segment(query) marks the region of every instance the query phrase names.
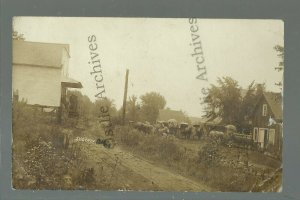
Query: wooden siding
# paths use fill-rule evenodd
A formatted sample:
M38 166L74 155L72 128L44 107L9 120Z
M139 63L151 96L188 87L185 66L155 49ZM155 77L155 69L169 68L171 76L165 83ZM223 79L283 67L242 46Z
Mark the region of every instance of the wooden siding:
M19 100L27 100L27 104L34 105L36 104L44 106L53 106L57 107L60 106L61 92L61 68L55 68L41 67L25 65L17 65L13 64L13 75L12 79L13 91L18 90Z
M253 116L253 122L252 120L253 126L254 127L268 127L269 120L270 116L273 118L274 118L274 114L272 112L271 108L264 97L260 99L259 103L258 103ZM263 116L263 105L266 104L267 106L267 112L266 116Z
M262 97L257 104L255 110L253 114L252 122L253 130L253 134L257 128L258 132L257 139L253 141L257 143L260 145L261 149L262 148L273 153L277 153L279 155L281 151L282 147L282 128L281 124L274 124L270 126L269 125L269 121L270 115L274 120L275 116L272 110L272 109L264 96L262 96ZM266 104L267 106L267 112L266 116L263 116L263 105ZM267 138L265 138L265 135L263 130L267 130Z

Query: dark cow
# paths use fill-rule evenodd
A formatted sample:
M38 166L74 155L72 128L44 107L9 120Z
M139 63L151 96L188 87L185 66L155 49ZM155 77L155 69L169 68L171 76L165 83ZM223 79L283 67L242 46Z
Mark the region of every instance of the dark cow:
M181 135L186 139L190 139L191 135L192 135L192 131L193 127L190 125L186 123L181 123L180 125L180 129L179 127Z
M204 127L203 127L199 125L194 125L194 135L200 140L204 134Z

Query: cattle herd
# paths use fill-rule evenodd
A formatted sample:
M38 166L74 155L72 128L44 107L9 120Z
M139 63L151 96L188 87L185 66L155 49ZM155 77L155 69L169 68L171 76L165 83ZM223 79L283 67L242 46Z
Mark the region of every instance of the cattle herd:
M170 120L168 121L158 121L154 124L150 124L149 122L141 123L143 122L132 122L132 121L129 123L132 128L136 129L142 133L147 134L157 134L163 136L167 136L171 135L180 137L185 139L189 139L196 138L200 139L205 133L206 132L204 127L198 124L190 125L192 124L184 123L176 123L178 122L174 120Z
M179 123L175 120L171 120L165 121L158 121L154 124L150 124L149 122L136 122L130 121L129 123L130 127L137 130L143 134L151 134L160 135L165 137L170 136L175 136L182 139L197 139L199 140L203 138L208 138L218 143L226 144L228 147L234 146L250 148L254 147L253 139L251 134L248 135L244 134L238 134L236 128L232 125L223 126L201 123L194 124L184 123Z

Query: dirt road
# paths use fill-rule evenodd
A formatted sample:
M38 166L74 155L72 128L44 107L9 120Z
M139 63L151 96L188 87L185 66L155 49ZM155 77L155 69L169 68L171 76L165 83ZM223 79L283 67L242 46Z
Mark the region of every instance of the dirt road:
M104 148L104 146L96 144L81 144L85 146L83 149L88 157L88 162L93 165L98 162L104 161L107 163L111 163L105 168L111 168L106 170L111 170L115 166L117 166L118 170L114 171L119 174L113 175L119 179L111 185L119 185L120 189L132 190L169 191L192 191L197 192L208 191L212 191L212 189L205 185L194 181L175 173L171 172L148 161L144 159L135 156L130 153L125 151L121 149L117 145L115 148L111 149ZM101 170L96 167L95 170ZM113 163L117 163L116 165Z
M182 176L171 172L167 170L157 166L146 160L134 156L128 152L122 150L118 147L111 150L109 149L103 149L104 152L110 155L116 154L119 155L123 165L131 169L138 174L143 176L152 182L156 184L164 191L198 191L196 192L205 191L210 191L211 189L203 184L198 183Z

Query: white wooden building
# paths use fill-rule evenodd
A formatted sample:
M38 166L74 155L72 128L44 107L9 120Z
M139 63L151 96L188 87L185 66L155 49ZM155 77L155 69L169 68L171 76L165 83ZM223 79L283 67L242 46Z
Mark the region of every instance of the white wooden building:
M21 40L13 40L13 55L12 62L13 60L12 75L12 86L13 92L17 94L19 100L25 100L30 105L36 105L44 107L60 107L66 93L67 88L82 88L81 83L69 77L68 73L70 54L69 45L67 44L44 43L38 42L32 42Z

